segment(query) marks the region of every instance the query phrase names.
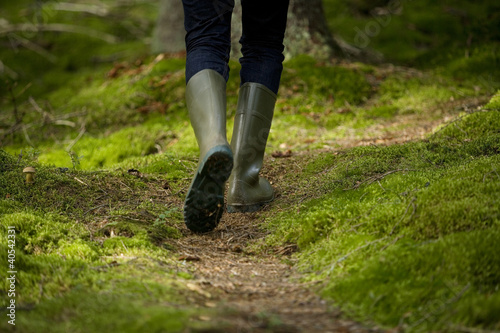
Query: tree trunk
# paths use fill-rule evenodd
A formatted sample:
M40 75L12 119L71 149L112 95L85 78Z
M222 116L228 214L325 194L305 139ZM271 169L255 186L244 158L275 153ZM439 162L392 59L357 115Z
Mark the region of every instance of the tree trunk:
M332 37L332 33L329 30L324 13L322 0L291 0L288 15L287 29L285 36L285 52L286 56L293 56L299 54L308 54L312 56L322 58L330 56L340 56L341 49Z
M285 56L290 57L299 54L309 54L315 57L322 58L334 55L339 57L341 49L330 33L324 14L322 0L290 0L287 29L285 36ZM176 52L184 50L184 41L185 31L183 25L183 12L182 5L180 0L161 0L161 4L157 26L153 40L153 52ZM232 57L237 58L241 55L240 50L239 39L241 35L241 5L240 0L236 0L232 23Z
M185 42L184 38L185 34L183 8L181 0L160 0L159 13L157 22L152 41L152 51L156 53L169 52L177 52L185 50Z

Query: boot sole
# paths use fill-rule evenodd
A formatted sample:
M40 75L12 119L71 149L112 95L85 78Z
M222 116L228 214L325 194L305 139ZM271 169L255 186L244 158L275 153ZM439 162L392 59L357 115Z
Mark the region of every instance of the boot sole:
M274 196L271 200L254 204L248 205L228 205L227 208L227 212L230 213L246 213L255 212L260 210L266 205L270 203L274 200Z
M192 231L198 233L202 233L211 231L217 227L224 210L224 196L225 184L231 173L233 165L233 156L229 146L216 146L207 153L204 161L197 170L187 194L184 206L184 218L186 226Z

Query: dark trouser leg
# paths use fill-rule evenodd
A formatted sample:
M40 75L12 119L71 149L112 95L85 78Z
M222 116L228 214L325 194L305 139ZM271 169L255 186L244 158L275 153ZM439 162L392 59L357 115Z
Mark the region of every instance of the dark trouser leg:
M243 32L240 42L242 46L242 52L243 56L240 61L242 67L240 72L241 80L241 86L247 82L252 82L262 84L276 94L278 90L282 69L282 63L284 59L283 52L284 48L283 41L286 25L289 0L242 0L242 16Z
M184 21L186 32L186 82L189 82L190 78L200 71L206 69L212 69L219 73L227 81L229 73L228 63L231 44L230 37L232 12L234 7L234 0L182 0L184 9L185 20Z

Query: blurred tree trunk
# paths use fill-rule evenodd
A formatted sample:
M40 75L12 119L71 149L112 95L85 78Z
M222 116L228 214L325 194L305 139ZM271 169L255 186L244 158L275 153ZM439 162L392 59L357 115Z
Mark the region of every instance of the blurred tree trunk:
M322 0L290 0L290 6L288 16L287 32L285 38L285 55L290 56L301 54L309 54L313 56L322 58L333 55L340 56L341 48L333 38L328 28L323 9ZM161 0L158 22L153 40L153 52L178 52L184 50L184 41L185 31L183 25L183 10L181 0ZM232 24L232 57L239 57L240 53L240 46L238 42L241 32L241 5L240 0L236 0Z
M184 23L183 6L181 0L160 0L159 11L157 22L152 41L152 49L154 53L169 52L178 52L185 49L185 45L184 38L185 34Z

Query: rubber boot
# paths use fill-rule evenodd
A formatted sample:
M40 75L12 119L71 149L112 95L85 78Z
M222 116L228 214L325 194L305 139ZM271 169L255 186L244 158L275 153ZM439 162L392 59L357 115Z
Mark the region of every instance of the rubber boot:
M276 95L264 85L256 83L245 83L240 89L237 109L235 117L233 134L231 142L231 147L234 154L234 167L229 180L229 189L227 201L227 209L229 213L240 212L251 212L259 210L265 204L271 202L274 198L273 188L265 178L258 176L262 167L265 149L272 121L276 99Z
M187 194L184 206L184 219L187 227L194 232L207 232L213 230L218 224L224 209L224 196L225 184L231 172L233 165L233 156L226 137L226 82L220 74L213 70L207 69L199 72L190 79L186 87L186 102L192 127L193 127L200 151L200 157L197 169Z

